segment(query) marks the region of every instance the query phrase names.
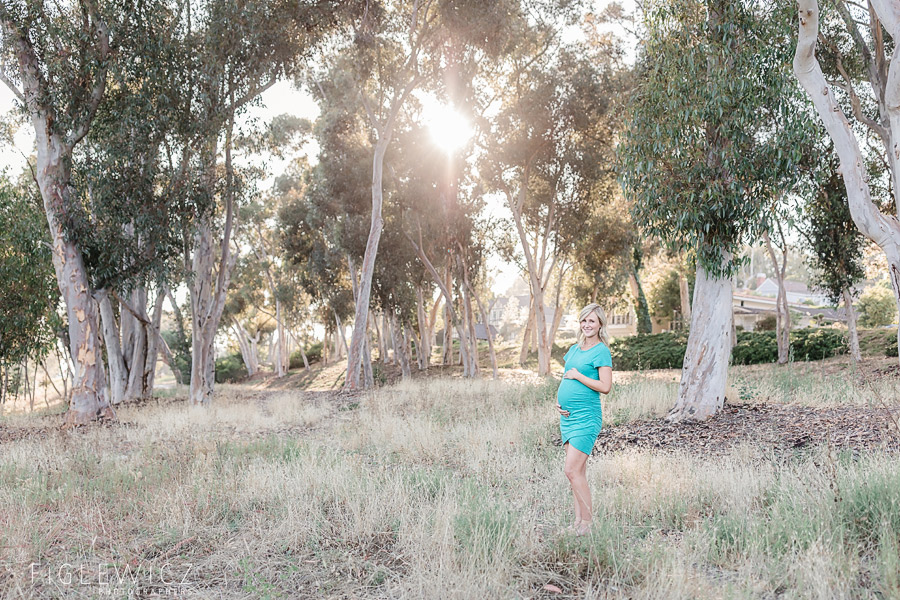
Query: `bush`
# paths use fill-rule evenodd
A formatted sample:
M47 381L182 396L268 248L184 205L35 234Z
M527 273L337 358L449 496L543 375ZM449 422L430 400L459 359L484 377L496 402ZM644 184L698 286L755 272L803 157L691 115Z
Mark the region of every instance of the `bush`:
M323 346L322 342L317 342L305 347L304 351L310 364L320 361L322 357ZM291 354L289 358L289 368L292 369L300 368L304 367L302 355L299 349Z
M829 328L808 328L791 331L791 345L792 359L796 361L819 360L848 352L848 343L846 335L843 331Z
M777 324L777 319L776 315L772 314L768 314L756 322L754 330L757 331L775 331Z
M233 382L247 376L248 373L240 353L236 353L216 360L215 367L215 381L218 383Z
M657 334L640 334L615 340L610 346L614 368L620 370L633 370L678 368L682 366L687 343L687 332L665 332Z
M668 332L657 334L643 334L616 340L610 345L614 368L618 370L635 370L677 368L682 366L687 343L687 334L683 332ZM790 335L792 359L796 361L818 360L847 352L848 346L846 335L843 331L827 328L809 328L792 331ZM737 333L737 341L732 353L732 364L745 365L776 362L777 358L777 344L775 331L743 331Z
M897 315L897 307L891 290L881 286L874 286L862 293L858 301L859 319L860 326L873 328L891 324Z
M737 341L732 352L732 364L745 365L775 362L778 356L776 335L774 331L763 330L765 331L745 331L737 333Z

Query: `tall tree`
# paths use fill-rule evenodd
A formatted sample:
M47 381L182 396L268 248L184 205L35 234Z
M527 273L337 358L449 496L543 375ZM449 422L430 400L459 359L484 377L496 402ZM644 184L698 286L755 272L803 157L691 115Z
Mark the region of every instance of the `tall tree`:
M59 291L55 281L49 248L46 244L46 227L38 194L31 182L24 180L17 186L0 173L0 402L4 400L9 369L27 358L38 359L51 348L55 339L52 323L52 318L59 300Z
M361 262L353 332L348 357L347 387L360 388L359 372L362 365L375 260L383 227L382 209L384 202L383 176L385 155L394 135L400 113L413 91L440 79L442 65L448 54L459 48L478 46L496 51L508 38L507 26L512 15L519 15L519 3L509 0L487 3L458 1L424 2L414 0L393 3L371 2L359 13L353 27L352 44L339 50L338 56L332 59L332 79L341 77L347 86L343 93L355 97L364 109L371 133L371 221L363 258Z
M524 257L533 306L533 323L537 336L539 375L550 373L551 329L546 318L546 294L551 284L551 274L568 271L575 245L584 233L584 225L592 203L611 199L596 197L597 183L612 172L613 152L613 130L609 113L615 88L616 62L609 60L597 63L582 56L583 49L563 46L554 27L547 25L520 40L522 48L511 56L509 80L503 84L507 91L491 132L482 169L487 185L503 194L510 209L520 251Z
M837 160L832 154L818 178L819 184L802 207L803 215L801 230L810 251L808 261L813 271L812 285L825 292L829 300L836 306L844 304L849 334L850 355L857 363L861 358L857 325L857 315L853 305L853 287L866 276L863 260L864 239L853 222L848 203L846 189L840 174Z
M205 200L195 214L193 230L185 242L184 264L190 285L192 324L192 366L190 400L192 404L209 404L214 384L215 338L222 315L234 260L231 247L236 207L242 182L234 168L233 153L235 140L234 129L237 116L281 78L296 76L317 45L337 24L337 16L357 5L328 0L305 0L301 2L276 0L237 4L223 0L207 0L194 15L196 28L191 28L191 2L185 5L187 30L184 43L190 50L187 68L191 76L183 95L186 110L193 118L196 127L188 133L183 162L192 158L198 197ZM218 164L220 144L224 159L222 168Z
M705 419L723 406L732 341L732 275L737 265L734 258L742 242L759 235L765 209L788 182L799 156L793 140L806 134L795 116L799 103L793 82L785 66L791 51L789 18L781 6L739 1L657 0L644 6L645 39L638 62L638 79L620 149L622 184L634 204L635 221L649 233L667 242L675 251L695 250L698 262L687 351L684 360L678 400L668 417L672 421Z
M14 72L3 72L2 79L15 94L34 127L37 152L35 175L41 194L50 232L54 267L68 318L70 351L76 366L70 405L65 421L70 424L82 423L100 416L114 416L108 396L100 336L100 320L79 241L71 233L69 224L75 217L78 200L72 188L72 155L76 146L88 133L106 89L108 65L120 40L111 41L110 30L118 20L128 20L129 3L102 5L87 0L64 5L23 2L0 3L3 50L16 66Z
M895 300L900 310L900 223L897 218L900 213L900 94L900 56L894 47L889 59L887 55L891 46L885 35L895 42L900 38L900 8L889 0L870 0L866 14L854 16L851 11L859 10L850 3L837 1L836 7L854 43L854 58L864 65L875 107L875 114L867 114L860 99L860 92L848 69L843 68L843 60L839 61L844 79L845 101L849 102L854 118L882 140L883 156L890 178L894 206L892 211L883 210L874 199L866 161L855 133L838 98L834 85L827 81L816 55L816 48L820 33L818 1L814 0L799 0L799 33L793 65L797 79L808 94L833 143L840 162L840 171L844 180L851 217L860 232L879 246L887 258ZM869 31L859 29L867 23Z

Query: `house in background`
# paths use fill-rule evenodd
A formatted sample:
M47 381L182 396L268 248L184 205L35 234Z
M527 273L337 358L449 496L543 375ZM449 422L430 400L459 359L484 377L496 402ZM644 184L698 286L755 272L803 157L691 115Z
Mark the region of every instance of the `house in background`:
M765 318L776 315L776 298L751 294L743 290L736 290L733 295L733 302L735 326L748 331L755 330L758 322ZM791 326L802 328L812 326L830 325L837 322L846 322L845 308L815 307L794 302L789 299L789 309L794 316Z
M810 290L806 284L801 282L790 280L785 280L785 289L787 297L789 303L804 304L818 306L824 306L828 304L828 301L824 294L818 291ZM778 294L779 288L777 280L767 278L763 273L757 276L757 284L754 291L757 295L776 298Z

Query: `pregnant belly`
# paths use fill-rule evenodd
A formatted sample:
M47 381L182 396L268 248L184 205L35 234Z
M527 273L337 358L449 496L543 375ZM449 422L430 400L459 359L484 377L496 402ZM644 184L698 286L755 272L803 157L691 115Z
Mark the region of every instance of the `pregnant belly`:
M590 389L586 386L575 380L563 380L558 390L557 399L561 407L565 410L582 412L585 411L591 412L600 410L600 404L599 393Z

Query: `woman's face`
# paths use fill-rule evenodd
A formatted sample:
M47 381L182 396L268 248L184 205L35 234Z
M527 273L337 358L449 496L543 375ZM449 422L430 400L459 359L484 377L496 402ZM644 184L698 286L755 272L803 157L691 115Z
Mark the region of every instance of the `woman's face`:
M598 335L600 328L600 321L595 312L591 311L580 323L581 329L586 338L590 338Z

